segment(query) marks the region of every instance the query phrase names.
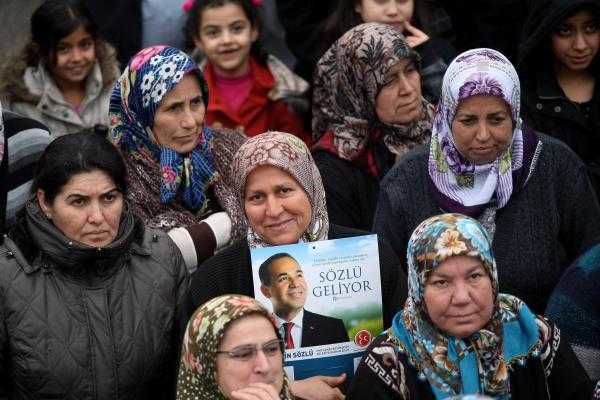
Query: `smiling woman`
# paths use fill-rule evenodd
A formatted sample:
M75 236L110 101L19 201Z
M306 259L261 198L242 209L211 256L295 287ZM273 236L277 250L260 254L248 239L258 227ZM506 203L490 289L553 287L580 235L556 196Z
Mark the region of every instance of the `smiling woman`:
M236 154L230 168L232 188L236 196L235 206L243 217L247 227L245 236L203 263L190 286L190 291L185 314L190 316L196 307L212 298L229 293L237 293L249 296L254 296L250 255L250 249L260 247L356 236L367 233L329 223L321 177L308 148L300 139L290 134L279 132L267 132L250 139L242 145ZM383 317L385 326L389 326L392 316L400 307L406 297L406 278L399 269L399 261L386 243L379 240L379 254L382 291ZM335 387L345 380L342 376L330 378L318 377L292 383L292 390L298 397L312 399L339 399L342 393Z
M0 374L0 392L13 399L48 398L118 398L120 393L133 392L152 399L173 399L172 386L176 365L176 315L188 286L185 264L176 246L164 232L145 227L141 219L133 213L124 200L128 189L125 165L116 148L101 135L84 132L63 136L51 142L39 161L33 186L36 197L27 204L15 228L11 230L0 249L0 290L3 296L0 311ZM98 379L115 384L94 385ZM31 352L32 347L46 350Z

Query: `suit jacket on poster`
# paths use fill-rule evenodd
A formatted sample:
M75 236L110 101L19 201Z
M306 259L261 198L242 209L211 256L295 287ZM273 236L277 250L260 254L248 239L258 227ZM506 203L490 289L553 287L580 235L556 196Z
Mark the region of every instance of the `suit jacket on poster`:
M303 347L323 345L345 342L349 340L343 320L314 313L304 309L301 346Z

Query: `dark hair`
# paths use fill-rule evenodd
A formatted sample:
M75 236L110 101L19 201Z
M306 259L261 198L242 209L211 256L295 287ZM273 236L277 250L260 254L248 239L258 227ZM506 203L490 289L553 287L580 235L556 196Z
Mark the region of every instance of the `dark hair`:
M272 263L281 258L289 258L297 262L293 256L288 253L283 252L281 253L277 253L271 256L260 265L259 270L259 278L262 284L269 287L272 283L271 278L270 267Z
M107 174L112 180L121 193L126 194L127 186L126 180L127 174L125 164L119 152L107 138L99 134L88 131L83 131L77 133L61 136L51 142L39 159L32 187L33 194L40 188L44 191L46 201L51 204L64 185L76 174L99 170Z
M51 66L55 61L52 56L60 40L74 32L77 28L82 27L96 40L98 37L98 30L89 12L85 6L83 0L45 0L34 12L30 20L32 44L37 47L38 53L37 58L42 58ZM32 57L35 57L35 51L31 49Z
M184 32L186 39L186 46L192 50L195 46L194 41L199 35L200 21L203 11L207 8L214 8L221 7L227 4L235 4L241 7L253 28L257 29L259 38L252 43L250 52L253 57L262 64L266 64L268 54L265 52L260 43L260 37L261 25L258 10L258 6L253 5L249 0L195 0L193 6L187 13L187 20L184 28Z
M346 32L354 27L363 23L361 16L355 11L355 8L362 0L339 0L335 11L326 19L324 27L324 49L325 51L338 39Z

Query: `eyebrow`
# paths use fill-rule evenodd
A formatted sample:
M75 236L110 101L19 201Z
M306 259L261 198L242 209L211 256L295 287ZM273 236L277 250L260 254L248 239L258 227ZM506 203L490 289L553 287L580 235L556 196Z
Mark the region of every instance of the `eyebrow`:
M278 278L284 276L288 276L289 274L288 272L284 272L279 274L275 277ZM302 273L304 272L300 269L298 269L294 272L298 273Z
M438 278L447 279L451 278L451 276L441 273L434 271L433 271L429 277L428 279L434 278L434 277ZM468 269L467 270L465 274L467 276L479 270L485 271L483 267L478 265L479 266L473 266Z
M73 197L84 198L89 198L92 197L86 194L85 194L74 192L76 193L72 193L67 196L66 199L69 199ZM114 187L102 193L100 193L100 196L112 193L113 192L119 192L118 188L116 187Z

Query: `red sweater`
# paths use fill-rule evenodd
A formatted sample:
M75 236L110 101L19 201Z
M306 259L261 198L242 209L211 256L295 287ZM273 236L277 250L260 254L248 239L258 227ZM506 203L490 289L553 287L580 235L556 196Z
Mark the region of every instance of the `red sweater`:
M287 105L282 99L274 101L268 98L268 94L275 86L275 79L267 67L250 58L250 68L252 73L253 85L247 98L237 111L232 111L222 100L215 83L215 73L210 62L207 62L203 72L209 88L209 102L205 120L209 126L222 127L237 129L243 128L245 134L251 137L269 130L281 131L296 135L310 146L312 137L304 130L302 121Z

